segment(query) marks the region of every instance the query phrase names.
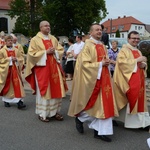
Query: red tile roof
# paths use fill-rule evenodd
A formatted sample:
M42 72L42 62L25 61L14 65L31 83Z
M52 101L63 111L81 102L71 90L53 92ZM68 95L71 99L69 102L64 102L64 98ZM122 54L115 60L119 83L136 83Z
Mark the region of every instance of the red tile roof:
M112 19L112 22L111 19L109 19L103 23L102 23L107 30L107 33L110 33L110 27L112 23L112 33L116 33L116 32L120 27L120 31L123 32L129 31L130 28L132 24L144 25L144 23L143 23L131 16L126 17L125 15L123 18L119 17L116 19Z
M12 1L10 0L0 0L0 10L9 10L10 8L9 3Z

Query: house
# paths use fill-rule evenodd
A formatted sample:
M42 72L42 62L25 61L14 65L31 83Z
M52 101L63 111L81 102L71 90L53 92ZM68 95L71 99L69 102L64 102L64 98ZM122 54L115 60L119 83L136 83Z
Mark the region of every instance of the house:
M11 19L10 16L7 15L7 13L10 9L9 2L10 4L11 0L0 0L0 32L3 31L8 34L10 34L12 31L14 27L16 20L17 19Z
M145 31L145 37L150 38L150 25L145 25L146 30Z
M145 37L147 35L146 32L145 24L131 16L123 16L123 18L120 17L120 16L116 19L109 19L103 23L102 23L106 29L108 34L109 34L109 37L116 37L116 31L119 30L120 34L120 38L127 38L127 36L129 32L134 30L138 32L139 32L139 33L141 37Z

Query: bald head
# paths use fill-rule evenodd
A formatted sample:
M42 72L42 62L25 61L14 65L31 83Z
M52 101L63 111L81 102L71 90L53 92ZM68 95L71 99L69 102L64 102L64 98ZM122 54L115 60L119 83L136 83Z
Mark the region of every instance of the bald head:
M13 39L13 43L16 44L17 40L17 37L13 34L9 34L11 35Z
M41 21L39 25L39 27L40 29L43 25L48 24L50 23L47 21Z
M48 35L50 32L50 25L48 21L41 21L39 25L40 30L43 34Z

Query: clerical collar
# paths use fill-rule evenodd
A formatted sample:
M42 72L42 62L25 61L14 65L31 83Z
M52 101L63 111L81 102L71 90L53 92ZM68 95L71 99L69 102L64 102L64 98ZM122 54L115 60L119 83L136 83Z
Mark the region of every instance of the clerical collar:
M93 37L90 37L90 39L95 40L93 41L97 44L101 44L101 41L99 40L94 39Z
M17 44L15 43L13 43L13 46L17 46Z
M11 46L7 46L7 48L8 50L12 50L14 48Z
M133 47L132 45L128 43L129 46L132 47L132 50L137 50L137 47Z
M49 39L49 36L47 35L42 34L44 39L47 40Z

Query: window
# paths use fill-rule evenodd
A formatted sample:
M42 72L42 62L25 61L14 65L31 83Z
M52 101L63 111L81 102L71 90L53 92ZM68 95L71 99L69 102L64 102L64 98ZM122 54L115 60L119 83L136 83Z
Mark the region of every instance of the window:
M137 26L135 26L135 30L137 30Z
M139 26L138 29L139 30L142 28Z
M3 17L1 17L0 20L0 31L5 31L3 32L8 33L8 19Z
M124 38L124 34L122 34L122 38Z
M112 30L115 30L115 27L112 27Z

